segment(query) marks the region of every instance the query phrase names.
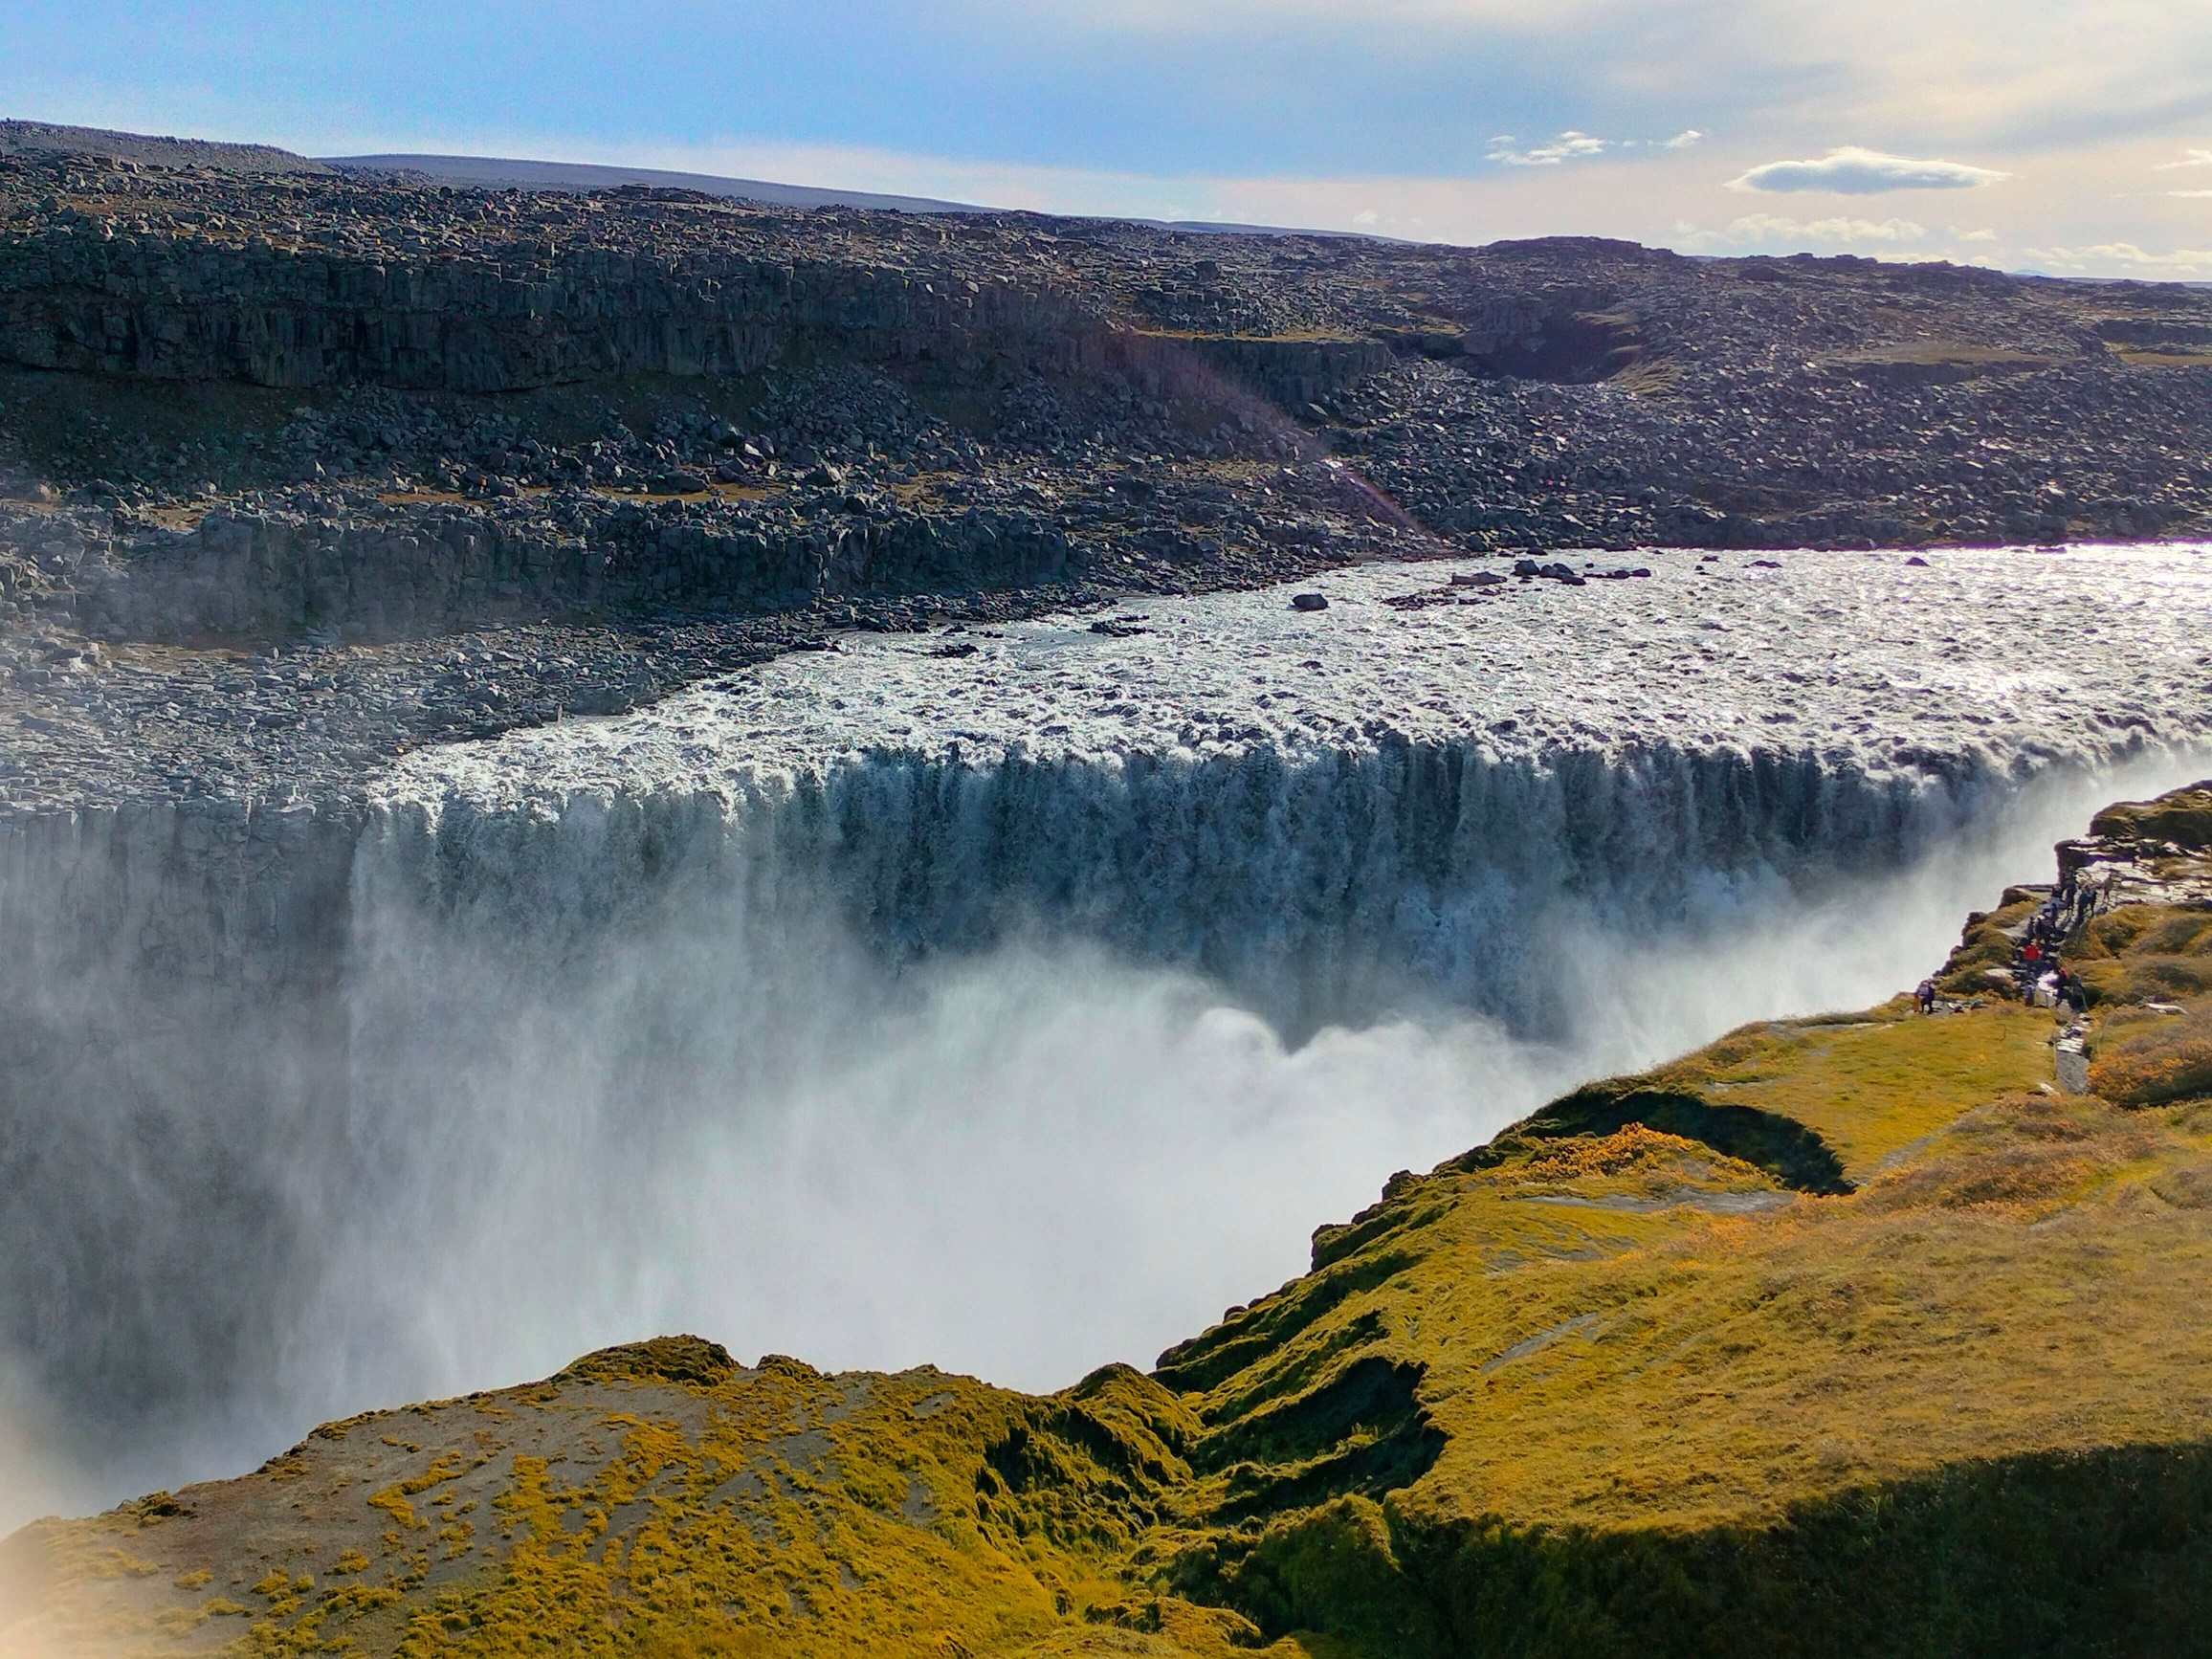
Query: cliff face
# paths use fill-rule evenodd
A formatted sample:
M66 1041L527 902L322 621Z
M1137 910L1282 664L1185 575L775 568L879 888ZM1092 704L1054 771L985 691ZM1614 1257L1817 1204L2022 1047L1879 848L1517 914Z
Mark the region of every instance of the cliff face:
M802 524L708 513L655 514L641 506L496 513L421 504L376 512L215 511L183 533L155 532L110 544L103 567L80 582L74 617L101 639L179 640L201 636L334 635L383 640L422 637L471 627L675 608L692 610L804 605L828 594L955 586L1025 586L1065 574L1071 556L1067 532L1037 513L893 513L857 522Z
M511 392L622 376L739 377L804 352L973 376L995 367L1127 372L1158 388L1188 376L1187 355L1292 405L1326 397L1391 364L1390 344L1372 339L1147 330L1113 318L1110 294L1079 285L992 274L982 283L948 260L918 271L862 260L808 258L800 247L765 249L750 257L718 248L710 234L687 249L564 249L524 241L433 260L380 249L374 254L114 232L99 223L62 223L34 235L0 238L0 355L25 367L176 380L234 381L293 390L364 383L414 391ZM763 240L734 212L728 222L740 244Z
M394 250L372 255L187 238L119 235L101 226L64 224L0 243L0 353L27 367L303 388L362 381L414 390L509 392L583 379L638 374L741 376L804 344L865 360L970 357L1044 341L1067 342L1086 318L1075 297L1045 287L931 284L895 270L807 258L764 259L707 252L656 258L651 250L562 253L519 242L489 256L409 257Z
M1057 1396L1025 1397L932 1371L830 1377L774 1356L748 1369L697 1338L594 1354L543 1383L332 1424L245 1479L149 1496L87 1522L41 1522L0 1545L1 1630L33 1655L306 1651L338 1640L364 1653L719 1651L1226 1654L1901 1653L2188 1651L2212 1594L2212 1455L2204 1437L2209 1334L2192 1296L2212 1257L2212 1144L2201 1088L2135 1109L2053 1088L2050 1012L1993 996L1916 1016L1905 998L1860 1014L1753 1026L1652 1073L1586 1089L1430 1174L1395 1176L1375 1206L1315 1236L1314 1270L1166 1353L1150 1378L1111 1366ZM2091 1053L2129 1054L2146 1020L2196 1031L2206 1016L2212 852L2188 830L2201 790L2156 811L2102 818L2094 874L1974 920L1963 947L2056 901L2074 920L2060 948L2093 980Z

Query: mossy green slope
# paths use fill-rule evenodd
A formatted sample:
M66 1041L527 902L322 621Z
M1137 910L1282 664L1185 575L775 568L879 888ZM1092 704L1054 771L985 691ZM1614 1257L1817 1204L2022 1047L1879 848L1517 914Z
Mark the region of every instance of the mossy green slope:
M1057 1396L1029 1397L932 1371L828 1377L788 1360L741 1368L710 1342L675 1338L590 1357L543 1383L331 1425L253 1475L24 1532L0 1548L10 1653L715 1654L1206 1654L1264 1647L1284 1654L2183 1653L2212 1648L2212 1101L2189 1066L2212 1027L2212 1000L2184 987L2212 954L2212 858L2172 840L2187 813L2135 809L2163 839L2068 944L2094 999L2089 1095L2055 1091L2052 1013L2001 999L1925 1018L1904 999L1855 1015L1755 1025L1647 1074L1592 1085L1435 1172L1394 1178L1378 1206L1316 1236L1314 1270L1163 1355L1152 1376L1112 1366ZM1973 920L1943 983L1984 993L2041 893Z
M18 1600L10 1653L690 1654L1005 1651L1051 1634L1077 1609L1122 1593L1117 1567L1188 1471L1176 1451L1197 1426L1179 1398L1133 1370L1112 1367L1045 1401L931 1371L830 1377L780 1357L742 1368L713 1343L678 1337L590 1356L545 1382L331 1424L252 1475L131 1504L86 1523L34 1525L9 1542Z

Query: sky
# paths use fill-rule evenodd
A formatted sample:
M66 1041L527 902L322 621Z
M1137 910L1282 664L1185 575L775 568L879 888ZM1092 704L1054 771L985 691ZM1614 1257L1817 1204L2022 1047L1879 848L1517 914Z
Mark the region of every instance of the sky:
M1537 234L1610 234L1695 253L1845 252L2076 275L2212 280L2212 0L0 0L0 115L278 144L319 155L423 150L656 166L1048 210L1358 230L1459 244Z

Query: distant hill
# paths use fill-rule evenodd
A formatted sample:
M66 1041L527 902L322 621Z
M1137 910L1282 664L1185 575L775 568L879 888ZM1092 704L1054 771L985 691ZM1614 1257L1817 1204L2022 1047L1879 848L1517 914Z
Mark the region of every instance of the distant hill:
M0 120L0 155L78 155L171 167L204 166L240 174L331 174L341 172L404 172L473 188L516 188L583 192L630 185L695 190L711 195L803 209L832 207L934 213L977 213L1002 210L979 205L919 197L807 187L671 170L506 158L405 153L312 158L271 145L173 138L29 121Z
M11 120L0 122L0 155L82 155L172 167L205 166L232 172L268 174L328 174L332 169L325 164L271 145L226 143L135 134L86 127Z
M409 172L476 188L517 188L586 191L632 185L694 190L710 195L801 209L837 207L924 213L998 213L1016 210L940 199L788 185L765 181L660 169L516 159L423 154L385 154L321 158L333 169ZM1364 232L1317 232L1305 229L1208 221L1130 218L1127 222L1201 233L1334 234L1386 240Z
M815 188L670 170L505 158L408 153L330 157L316 164L342 170L411 172L469 187L571 190L581 192L630 185L695 190L705 194L801 209L830 207L937 213L974 213L999 210L983 206L928 198Z
M811 187L665 169L511 158L416 153L393 153L311 158L274 146L154 136L27 121L0 121L0 155L84 155L176 168L203 166L239 174L330 174L347 172L389 172L417 175L468 188L586 192L628 185L691 190L713 196L805 210L830 207L918 213L990 214L1016 210L927 197ZM1318 234L1386 240L1367 233L1205 221L1162 221L1139 218L1127 222L1200 233Z

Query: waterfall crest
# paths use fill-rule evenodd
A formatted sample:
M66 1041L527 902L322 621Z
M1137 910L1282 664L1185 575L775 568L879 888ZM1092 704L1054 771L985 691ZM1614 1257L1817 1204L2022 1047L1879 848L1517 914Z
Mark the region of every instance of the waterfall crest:
M989 764L884 750L812 774L763 773L706 789L583 794L520 809L468 797L385 801L374 809L356 862L354 912L366 918L397 910L557 961L608 932L661 934L674 917L715 912L733 932L833 921L888 961L980 949L1029 932L1084 939L1133 962L1202 972L1294 1036L1410 1005L1481 1011L1536 1031L1558 1027L1541 938L1569 912L1594 925L1652 935L1692 928L1754 898L1897 869L1976 822L2044 767L1968 750L1927 766L1876 774L1808 752L1645 748L1502 759L1473 741L1387 742L1289 759L1271 747L1200 758L1007 759ZM2085 750L2068 766L2109 764L2121 751Z

